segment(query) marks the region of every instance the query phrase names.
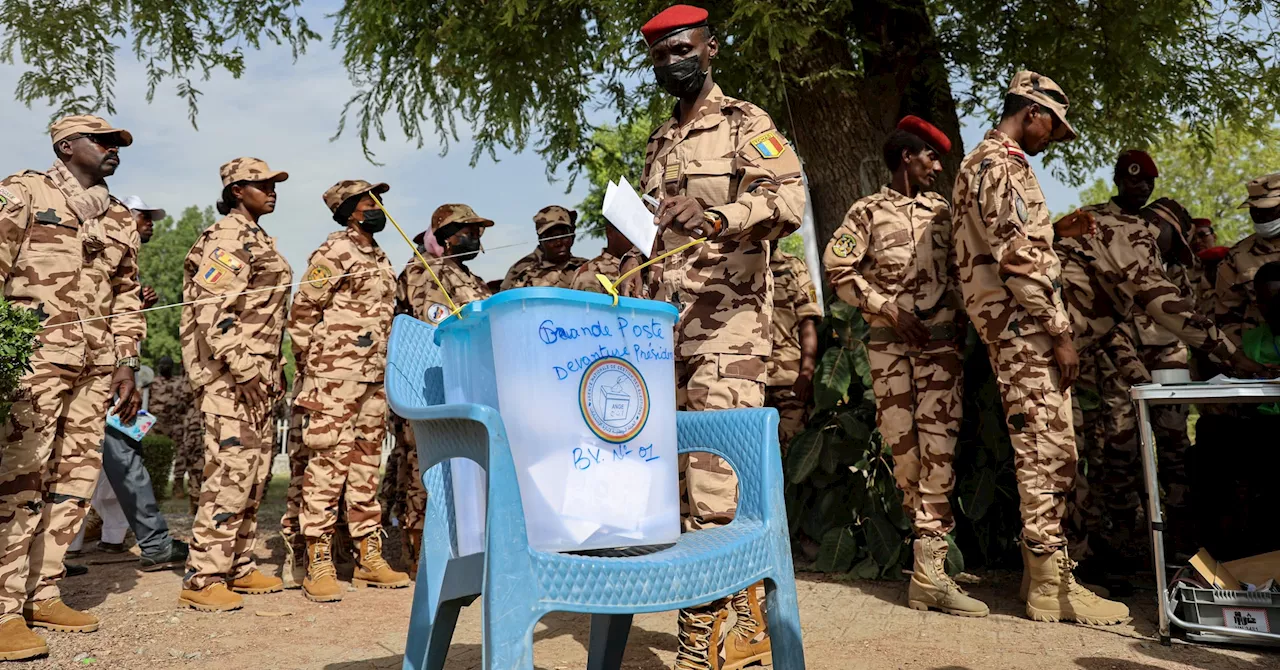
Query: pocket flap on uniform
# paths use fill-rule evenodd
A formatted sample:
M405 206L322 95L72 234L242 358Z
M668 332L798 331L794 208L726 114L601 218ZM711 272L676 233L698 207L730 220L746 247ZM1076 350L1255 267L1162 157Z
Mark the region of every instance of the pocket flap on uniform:
M733 161L729 158L717 158L715 159L701 159L688 161L684 167L684 172L686 176L721 176L733 174Z
M719 373L722 378L740 379L764 383L766 379L767 365L766 358L759 356L728 354L718 354L718 361Z
M873 249L876 250L884 249L906 245L914 241L910 231L903 229L897 229L882 235L876 235L874 240Z

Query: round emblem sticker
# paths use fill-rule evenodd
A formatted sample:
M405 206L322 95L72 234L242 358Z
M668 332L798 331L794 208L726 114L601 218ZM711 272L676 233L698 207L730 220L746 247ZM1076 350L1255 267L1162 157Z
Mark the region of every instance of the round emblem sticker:
M446 318L450 314L449 310L444 304L438 303L434 303L427 309L426 313L427 319L434 324L438 324Z
M584 371L579 391L581 412L585 422L595 435L609 443L621 443L635 438L645 426L649 413L649 397L644 379L638 370L630 363L622 358L608 357L597 360Z

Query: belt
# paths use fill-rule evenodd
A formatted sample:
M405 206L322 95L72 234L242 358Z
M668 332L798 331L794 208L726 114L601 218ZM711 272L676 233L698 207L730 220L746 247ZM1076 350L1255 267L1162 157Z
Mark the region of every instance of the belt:
M954 323L945 323L927 327L929 328L931 342L955 341L958 337L959 333L958 329ZM902 343L903 339L898 334L896 330L890 327L872 327L868 330L870 343Z

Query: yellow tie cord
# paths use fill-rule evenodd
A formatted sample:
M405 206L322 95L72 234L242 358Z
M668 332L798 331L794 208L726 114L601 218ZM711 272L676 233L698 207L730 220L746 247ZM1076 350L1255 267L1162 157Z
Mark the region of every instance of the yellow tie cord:
M619 299L617 288L628 277L642 269L661 260L707 241L707 237L702 237L653 258L624 273L612 282L603 274L594 275L613 299L613 305L617 306Z
M375 203L397 230L431 277L445 298L451 311L451 315L457 315L461 320L460 312L461 308L456 305L442 283L427 262L421 253L380 200L376 194L371 191L369 193ZM615 293L615 305L617 300Z

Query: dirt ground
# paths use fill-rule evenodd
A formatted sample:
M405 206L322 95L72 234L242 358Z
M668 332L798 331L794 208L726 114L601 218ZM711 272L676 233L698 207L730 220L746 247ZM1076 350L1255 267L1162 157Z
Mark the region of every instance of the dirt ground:
M71 606L89 609L104 620L101 630L92 634L46 632L52 655L14 668L271 668L376 669L400 667L413 591L349 590L342 602L322 605L306 601L298 591L247 597L245 608L228 614L207 614L179 608L180 571L144 574L118 556L88 553L81 560L92 568L88 575L63 581L64 597ZM1105 629L1063 624L1036 623L1023 618L1016 596L1018 574L997 572L982 575L984 583L970 590L991 605L992 616L976 620L913 611L905 607L905 582L843 582L803 573L798 584L807 666L815 670L927 669L944 670L1031 669L1138 670L1185 668L1204 670L1257 670L1280 667L1280 651L1200 646L1177 642L1167 649L1155 641L1154 591L1141 591L1128 602L1136 615L1131 625ZM563 670L586 667L587 616L555 613L545 618L535 633L535 665L541 670ZM623 667L648 670L671 667L676 645L674 613L637 616ZM263 511L258 554L261 566L272 575L279 570L283 549L277 532L283 490L276 478ZM479 603L464 610L446 668L450 670L481 668ZM181 503L165 503L175 534L185 538L190 525ZM398 539L393 534L387 554L396 562ZM350 566L340 569L341 579L349 580Z

